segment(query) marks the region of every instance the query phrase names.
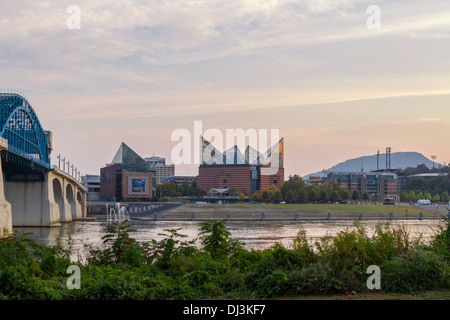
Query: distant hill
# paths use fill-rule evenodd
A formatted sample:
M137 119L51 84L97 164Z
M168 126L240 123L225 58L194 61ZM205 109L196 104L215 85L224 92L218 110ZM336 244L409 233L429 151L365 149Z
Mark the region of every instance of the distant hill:
M416 167L421 164L425 164L429 168L433 168L433 161L421 154L416 152L397 152L395 153L391 153L391 169L404 169L408 167ZM333 171L337 171L360 172L362 167L365 172L377 170L377 155L365 156L345 161L325 170ZM386 154L380 154L379 159L379 169L386 169ZM303 177L303 179L309 179L310 176L325 176L326 174L322 171L309 174ZM434 166L439 167L438 162Z

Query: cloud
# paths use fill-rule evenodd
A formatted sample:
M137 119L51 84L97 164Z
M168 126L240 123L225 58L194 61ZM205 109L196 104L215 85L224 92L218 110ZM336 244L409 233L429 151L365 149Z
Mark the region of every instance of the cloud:
M409 35L408 36L413 39L420 39L439 40L445 40L450 39L450 33L427 33L415 32L411 32L407 34Z

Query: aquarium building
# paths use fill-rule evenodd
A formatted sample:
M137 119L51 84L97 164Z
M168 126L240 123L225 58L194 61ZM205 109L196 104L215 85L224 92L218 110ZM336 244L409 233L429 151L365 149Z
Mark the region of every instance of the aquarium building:
M113 201L149 201L153 196L155 187L155 168L152 168L148 162L141 157L126 144L122 142L114 158L111 163L100 169L100 194L107 197Z

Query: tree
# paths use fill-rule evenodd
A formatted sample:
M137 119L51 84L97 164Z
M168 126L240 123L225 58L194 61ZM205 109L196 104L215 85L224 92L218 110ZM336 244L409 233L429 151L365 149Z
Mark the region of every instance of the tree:
M414 191L410 191L408 194L408 197L409 201L416 201L416 195Z
M195 192L195 187L192 186L192 185L185 181L185 183L184 181L181 187L181 190L182 196L190 196L194 194Z
M162 192L164 196L167 196L172 197L176 195L177 189L176 183L172 181L167 182L163 183L162 188Z
M340 195L338 191L337 190L333 190L331 194L330 199L332 202L336 202L340 200Z
M283 196L286 196L288 191L291 190L295 193L293 194L299 193L300 189L305 187L305 183L302 179L302 178L297 175L293 175L295 176L290 176L289 179L282 184L281 189Z
M340 186L340 193L341 199L346 200L350 200L352 196L351 192L347 189L347 188Z
M406 190L404 190L401 192L400 199L402 202L406 202L410 200L408 193Z
M435 194L437 195L433 196L432 201L435 202L439 202L440 201L440 197L439 194Z
M308 194L308 193L305 187L304 187L300 189L296 197L298 202L303 203L307 203L309 201Z
M369 199L370 201L370 194L366 191L365 191L362 196L362 198L365 202L366 204Z
M238 195L238 191L237 188L233 187L232 187L230 188L229 188L228 192L230 196L234 196Z
M444 191L442 195L441 200L444 202L448 202L450 201L450 197L448 192L446 191Z
M360 194L358 190L354 190L352 194L352 199L356 201L360 199L361 198Z
M267 202L271 201L271 197L272 199L270 192L267 190L263 190L261 195L261 199L263 202Z
M326 190L321 190L320 195L320 201L324 203L328 202L329 198L327 193Z
M282 194L280 190L276 190L273 195L273 201L274 203L278 203L278 202L282 201Z
M261 201L261 193L259 191L255 191L250 197L250 200L253 202L257 202Z
M287 203L293 203L295 200L295 195L293 190L291 189L289 190L288 190L284 198Z
M320 194L317 187L315 186L309 186L308 189L308 197L310 201L315 201L319 200Z

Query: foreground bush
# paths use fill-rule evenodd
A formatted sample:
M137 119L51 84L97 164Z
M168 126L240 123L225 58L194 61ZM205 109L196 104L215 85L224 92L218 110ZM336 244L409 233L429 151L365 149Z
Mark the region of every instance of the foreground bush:
M220 298L243 299L296 295L325 295L367 291L367 268L371 265L380 266L382 290L389 292L413 293L431 289L450 289L450 270L448 257L448 220L429 245L425 245L418 239L411 239L405 228L391 228L388 224L379 226L372 237L368 237L365 230L358 223L334 237L325 237L314 243L308 240L304 231L300 230L291 247L287 248L278 243L266 250L246 250L243 243L233 240L223 221L213 220L202 224L199 236L200 245L196 245L197 240L186 241L178 228L167 230L163 240L140 243L131 237L133 229L128 223L108 225L103 238L105 249L89 246L85 262L70 260L71 251L60 244L48 247L35 243L20 233L0 241L0 299L111 299L201 299ZM80 268L81 284L79 289L68 290L66 283L68 278L67 267L74 264Z

